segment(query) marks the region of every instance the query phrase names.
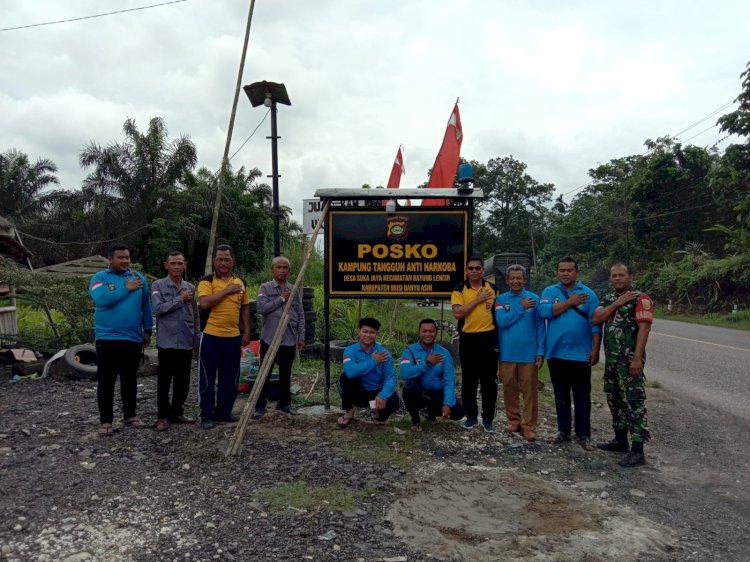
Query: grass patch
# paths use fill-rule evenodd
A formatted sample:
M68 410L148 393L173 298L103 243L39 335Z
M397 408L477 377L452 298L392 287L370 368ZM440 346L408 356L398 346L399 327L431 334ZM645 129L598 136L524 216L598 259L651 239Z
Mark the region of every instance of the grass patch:
M369 489L361 490L348 487L341 484L336 484L325 486L314 486L302 481L296 481L291 483L284 483L259 491L256 495L257 499L268 504L270 509L277 512L288 510L297 511L326 511L333 512L350 511L355 508L356 501L373 493Z
M421 436L411 431L411 423L408 417L389 419L388 424L384 426L365 425L359 424L355 427L356 433L353 441L343 447L343 452L346 457L355 460L388 464L394 464L404 467L423 455ZM406 432L400 435L394 428Z
M656 309L655 316L659 318L697 324L714 326L744 330L750 330L750 311L746 310L733 314L710 313L701 315L697 314L674 313Z

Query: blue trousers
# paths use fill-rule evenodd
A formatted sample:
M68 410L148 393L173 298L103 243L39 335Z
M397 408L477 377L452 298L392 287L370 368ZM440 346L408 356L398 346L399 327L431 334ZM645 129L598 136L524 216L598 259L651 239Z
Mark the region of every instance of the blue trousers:
M591 387L591 368L586 361L577 361L549 358L548 363L550 376L554 391L558 430L570 435L573 422L571 415L571 392L573 397L575 434L580 438L585 437L590 437Z
M230 416L237 394L237 388L239 373L241 346L241 336L231 337L219 337L204 333L201 340L199 357L200 361L199 394L200 398L201 418L205 420L212 420L216 418L225 418Z

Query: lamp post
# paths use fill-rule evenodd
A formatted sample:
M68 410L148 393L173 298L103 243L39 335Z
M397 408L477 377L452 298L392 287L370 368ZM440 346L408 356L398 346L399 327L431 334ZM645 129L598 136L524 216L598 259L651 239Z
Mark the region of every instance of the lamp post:
M271 136L266 138L271 138L272 156L272 174L267 177L272 177L273 209L274 241L274 255L278 257L281 253L280 246L280 230L279 193L278 152L277 141L279 137L277 133L277 103L291 105L285 86L279 83L261 81L242 87L254 108L261 105L271 109Z

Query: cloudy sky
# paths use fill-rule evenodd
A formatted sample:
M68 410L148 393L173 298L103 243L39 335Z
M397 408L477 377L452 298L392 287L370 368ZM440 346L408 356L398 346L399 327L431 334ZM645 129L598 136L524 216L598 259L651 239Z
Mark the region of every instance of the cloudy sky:
M424 181L438 151L455 98L459 97L464 136L462 156L482 162L510 154L527 163L532 177L553 184L569 200L595 164L642 151L644 139L679 133L734 99L740 91L740 75L750 57L750 1L638 1L368 0L257 0L242 84L263 80L285 82L293 105L279 108L281 199L300 219L302 202L318 189L385 185L398 144L404 144L406 172L401 187L414 187ZM85 174L76 161L83 146L92 141L105 144L122 140L121 125L130 116L144 129L152 116L163 116L172 136L189 135L197 145L200 165L218 169L224 145L249 4L246 0L188 0L180 3L88 20L0 32L0 152L12 148L56 161L63 188L78 189ZM0 29L147 6L164 0L0 0ZM269 118L231 162L270 173ZM231 152L237 149L264 117L265 108L252 108L244 93L240 99ZM704 131L733 105L680 135L681 140L708 147L721 138L717 128Z

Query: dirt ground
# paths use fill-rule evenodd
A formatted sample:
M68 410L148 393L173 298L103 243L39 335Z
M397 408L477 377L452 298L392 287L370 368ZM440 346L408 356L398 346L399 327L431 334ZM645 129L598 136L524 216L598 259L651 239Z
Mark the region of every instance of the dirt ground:
M196 426L174 426L167 432L122 428L111 438L99 438L94 383L51 378L16 382L0 380L0 561L313 560L408 561L427 560L747 560L750 555L750 459L747 421L672 396L668 389L649 389L649 413L654 442L646 447L648 465L632 470L617 466L618 454L584 451L572 442L558 447L545 442L554 432L554 412L548 398L541 408L540 440L529 444L503 432L464 431L454 422L424 423L424 434L412 434L407 418L395 418L382 428L360 420L344 431L335 428L336 409L324 413L317 407L293 418L271 411L261 422L250 422L242 456L226 459L222 452L235 427L223 424L207 432ZM352 501L340 508L332 495L311 506L304 496L273 502L279 483L308 485L307 490L334 490ZM139 379L139 416L155 422L155 377ZM592 417L595 439L610 438L608 411L597 392ZM496 422L501 429L505 418L499 412Z

